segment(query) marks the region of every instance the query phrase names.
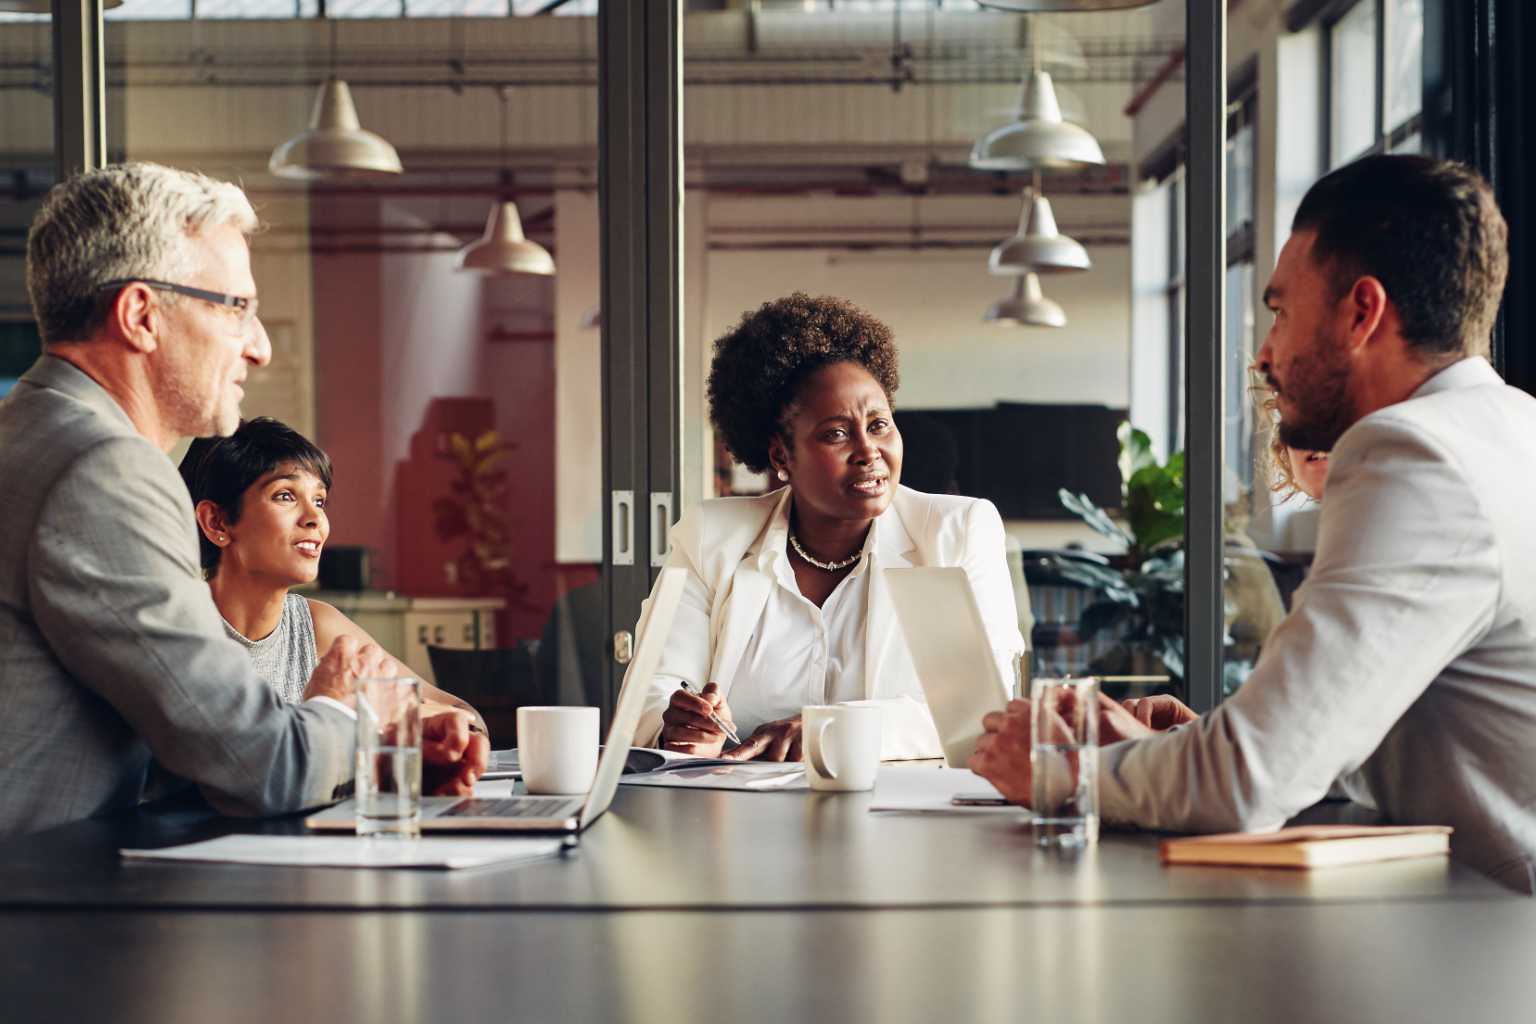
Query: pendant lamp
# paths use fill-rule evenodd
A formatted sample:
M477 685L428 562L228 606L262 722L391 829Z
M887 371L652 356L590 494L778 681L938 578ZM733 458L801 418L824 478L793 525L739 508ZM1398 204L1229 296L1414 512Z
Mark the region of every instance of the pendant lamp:
M50 15L52 11L51 0L0 0L0 13L16 13ZM113 9L121 6L124 0L105 0L102 4L103 9Z
M1098 141L1086 129L1063 119L1051 76L1040 67L1038 28L1034 23L1030 25L1033 68L1023 83L1018 119L988 133L973 146L969 162L973 169L997 171L1023 171L1041 168L1067 168L1090 164L1104 165L1105 159Z
M977 0L980 6L1001 11L1022 12L1081 12L1136 8L1149 5L1157 0Z
M496 273L522 273L544 275L554 275L555 267L551 254L542 246L526 238L515 201L499 201L492 207L483 237L459 251L459 269Z
M515 201L507 199L495 202L488 218L485 232L481 239L466 246L459 253L459 269L499 274L523 273L548 276L556 273L552 255L542 246L526 238ZM508 132L507 98L506 88L498 89L502 110L502 188L510 190L510 172L505 168Z
M400 174L403 169L395 148L380 136L362 129L347 83L333 75L322 84L316 98L308 128L275 148L269 161L269 171L277 177L299 180L341 180Z
M1067 321L1062 306L1044 297L1038 277L1033 271L1020 276L1011 295L992 304L983 316L984 322L1016 326L1064 327Z
M1018 275L1030 272L1049 273L1089 270L1091 261L1084 247L1072 238L1059 233L1049 200L1040 192L1037 175L1035 187L1024 192L1024 201L1018 232L991 249L989 268L994 275Z

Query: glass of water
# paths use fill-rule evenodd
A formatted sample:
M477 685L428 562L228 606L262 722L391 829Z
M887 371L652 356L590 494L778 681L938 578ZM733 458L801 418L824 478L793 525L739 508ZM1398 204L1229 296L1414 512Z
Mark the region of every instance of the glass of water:
M411 676L361 678L357 684L357 730L355 794L357 810L356 831L361 836L412 838L420 836L422 758L421 683Z
M1080 847L1095 844L1098 837L1098 680L1092 677L1034 678L1031 688L1031 754L1033 825L1037 844L1054 847Z

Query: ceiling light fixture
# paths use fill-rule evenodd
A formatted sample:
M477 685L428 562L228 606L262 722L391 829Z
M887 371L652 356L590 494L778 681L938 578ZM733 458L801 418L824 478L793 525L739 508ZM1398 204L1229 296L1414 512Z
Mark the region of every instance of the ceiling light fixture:
M1020 276L1011 295L992 304L983 316L984 322L1008 326L1034 326L1060 328L1066 325L1066 317L1060 305L1044 297L1038 276L1033 271Z
M500 200L492 207L483 237L459 251L459 269L493 273L513 273L551 275L556 272L552 255L541 245L526 238L515 202L509 198ZM502 151L501 188L505 194L511 191L511 174L506 165L509 132L506 86L497 88L502 112Z
M1001 11L1020 12L1085 12L1135 8L1149 5L1157 0L977 0L980 6Z
M1106 161L1099 143L1087 129L1063 119L1050 74L1040 67L1039 25L1033 20L1030 25L1032 69L1024 81L1017 119L986 134L972 147L969 162L973 169L995 171L1023 171L1041 168L1068 168L1091 164L1103 165Z
M51 0L0 0L0 13L13 13L51 15L52 11L52 5ZM103 9L113 9L121 6L124 0L104 0L102 5Z
M1034 187L1026 190L1017 234L997 244L990 253L989 268L994 275L1018 275L1033 271L1044 273L1083 271L1091 269L1091 261L1085 248L1072 238L1059 233L1049 200L1041 193L1038 172Z
M274 176L296 180L349 180L399 174L404 170L395 148L379 135L362 129L347 83L335 75L336 23L332 21L330 27L330 73L319 89L307 128L275 148L269 160L269 170Z

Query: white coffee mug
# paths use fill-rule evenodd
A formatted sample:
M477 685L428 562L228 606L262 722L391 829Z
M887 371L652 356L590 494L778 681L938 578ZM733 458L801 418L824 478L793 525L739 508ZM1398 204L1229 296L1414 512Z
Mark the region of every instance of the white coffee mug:
M530 706L517 708L517 733L519 765L527 791L532 794L573 795L588 793L594 780L598 758L599 737L599 709L595 707Z
M873 789L880 764L882 709L871 705L843 704L804 707L802 711L802 748L809 788L821 791L855 791Z

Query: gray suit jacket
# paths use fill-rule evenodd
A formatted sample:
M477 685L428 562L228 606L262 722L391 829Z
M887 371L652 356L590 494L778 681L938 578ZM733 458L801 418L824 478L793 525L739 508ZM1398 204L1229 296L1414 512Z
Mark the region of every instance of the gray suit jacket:
M188 493L170 459L136 431L121 407L88 376L62 360L44 355L0 404L0 493L4 506L0 545L0 780L0 836L135 806L140 799L151 754L166 770L196 783L214 806L231 814L282 814L326 802L353 775L354 725L344 713L318 704L285 705L255 674L245 651L227 637L200 571L195 525Z
M1410 399L1367 416L1345 433L1332 454L1316 559L1291 613L1269 639L1254 672L1237 694L1199 722L1160 736L1105 748L1101 807L1105 817L1163 829L1210 831L1270 829L1324 796L1335 778L1397 823L1454 825L1453 854L1516 888L1531 892L1536 858L1536 528L1536 399L1504 384L1486 361L1471 357L1430 378Z

